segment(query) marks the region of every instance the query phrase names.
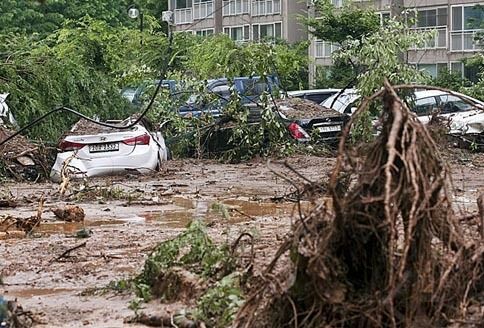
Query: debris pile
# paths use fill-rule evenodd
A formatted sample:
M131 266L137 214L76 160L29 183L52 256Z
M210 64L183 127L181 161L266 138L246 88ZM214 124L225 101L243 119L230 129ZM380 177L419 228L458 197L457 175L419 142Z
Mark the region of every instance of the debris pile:
M41 195L38 206L36 214L27 218L15 217L8 215L4 217L0 217L0 232L8 234L13 230L16 231L20 231L25 234L29 234L41 223L44 206L45 198Z
M133 286L139 297L146 301L154 298L159 299L163 302L182 302L189 307L186 311L175 316L161 312L153 314L137 313L135 317L127 320L129 322L137 322L157 326L162 326L167 322L171 322L180 327L201 327L205 325L212 327L226 327L232 322L238 309L243 303L241 281L248 277L252 267L253 253L252 247L249 255L244 257L244 251L242 246L252 241L252 236L247 233L241 234L233 244L218 246L213 243L206 233L204 224L196 219L190 225L185 232L173 239L160 243L146 261L142 272L133 282Z
M68 206L56 208L52 210L55 216L61 220L68 222L80 222L84 221L85 215L83 208L80 207L76 205L66 205Z
M280 111L290 119L311 119L315 118L338 117L342 117L346 115L333 109L324 107L312 101L304 99L296 98L287 98L289 99L279 100L276 102Z
M42 146L31 143L25 136L20 135L0 146L0 176L9 177L19 181L27 180L30 181L37 181L41 178L47 176L49 171L48 157L47 152ZM15 132L0 125L0 142L4 140Z
M387 81L384 89L364 101L351 120L340 143L338 159L329 184L332 205L323 204L302 215L277 253L275 259L266 269L260 283L255 287L238 313L234 327L445 327L460 322L467 322L477 327L483 323L482 313L469 319L470 313L484 287L484 240L477 234L464 237L452 208L449 193L449 176L435 143L426 128L415 118ZM378 98L383 98L383 130L369 151L350 154L345 144L351 124L367 108L369 103ZM273 270L279 258L289 250L292 261L286 275L274 275Z

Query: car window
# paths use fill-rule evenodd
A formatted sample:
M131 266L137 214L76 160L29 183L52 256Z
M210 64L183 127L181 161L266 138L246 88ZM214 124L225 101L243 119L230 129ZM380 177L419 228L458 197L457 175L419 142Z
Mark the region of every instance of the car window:
M215 93L226 100L228 100L230 97L230 87L227 85L221 85L215 87L211 90L214 94Z
M449 95L443 95L439 96L440 100L440 106L443 114L448 113L452 113L462 111L466 111L472 109L471 105L465 102L460 98L456 96L448 94Z
M321 93L319 94L307 94L305 98L311 101L315 102L319 104L324 101L332 95L332 93Z
M258 79L259 80L253 79L242 80L243 88L243 95L248 96L258 96L262 95L264 91L268 91L269 90L269 86L268 85L265 81Z
M125 98L130 102L133 102L134 99L136 94L137 88L135 87L128 87L124 89L123 89L121 93L121 96Z
M421 98L416 100L415 102L415 106L414 111L418 116L422 116L431 115L433 109L437 108L437 105L436 98L432 96L431 97Z

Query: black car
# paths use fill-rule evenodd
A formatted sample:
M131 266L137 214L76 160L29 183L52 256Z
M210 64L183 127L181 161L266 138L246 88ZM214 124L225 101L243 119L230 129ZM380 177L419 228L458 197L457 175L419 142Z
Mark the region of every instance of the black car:
M281 100L277 102L278 111L285 122L292 137L299 141L305 142L310 140L324 142L332 142L337 140L344 126L349 119L349 116L332 109L326 108L311 101L298 98L288 98L290 99Z

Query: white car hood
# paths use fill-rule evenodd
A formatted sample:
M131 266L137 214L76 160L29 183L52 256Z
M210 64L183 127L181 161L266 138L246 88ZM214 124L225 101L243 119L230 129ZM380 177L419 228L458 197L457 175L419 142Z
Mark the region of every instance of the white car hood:
M472 110L467 112L457 113L449 117L451 121L450 122L450 134L477 134L484 133L484 111L480 110Z

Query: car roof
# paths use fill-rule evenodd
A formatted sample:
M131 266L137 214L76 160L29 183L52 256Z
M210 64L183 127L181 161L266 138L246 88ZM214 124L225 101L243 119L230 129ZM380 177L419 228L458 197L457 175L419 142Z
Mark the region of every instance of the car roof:
M338 92L342 89L327 88L329 89L314 89L302 90L288 91L287 94L291 96L301 95L306 94L312 94L327 93L331 93Z
M420 91L415 91L415 98L417 99L421 99L423 98L447 95L454 95L459 96L484 106L484 102L464 94L457 92L452 91L452 93L447 92L439 90L422 90Z
M415 91L414 93L416 98L418 99L422 98L433 97L448 94L448 93L438 90L423 90L419 91Z

